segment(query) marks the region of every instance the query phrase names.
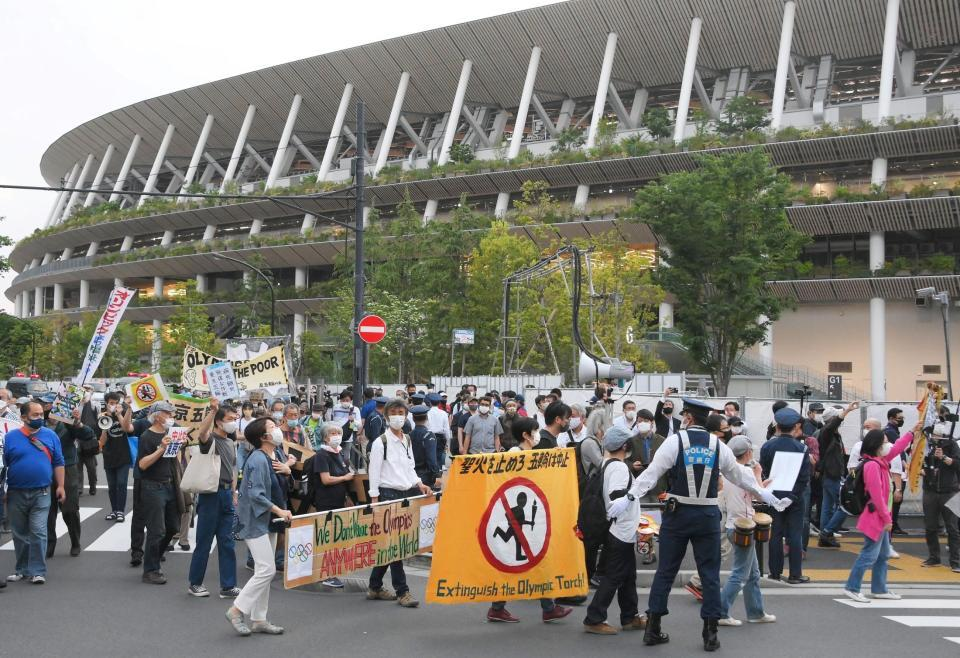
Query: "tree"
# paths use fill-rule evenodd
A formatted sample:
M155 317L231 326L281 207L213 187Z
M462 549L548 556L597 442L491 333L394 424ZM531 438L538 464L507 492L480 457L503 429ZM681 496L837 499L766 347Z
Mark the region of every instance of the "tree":
M469 144L463 143L453 143L449 149L449 160L458 164L467 164L471 162L475 159L475 155L473 149Z
M190 345L210 354L218 354L221 348L220 342L211 328L211 319L205 310L201 294L196 291L195 281L187 281L183 302L171 316L161 330L164 332L161 339L161 374L167 383L173 384L180 381L184 347Z
M643 125L654 139L666 139L672 135L673 125L668 110L662 106L657 106L649 109L644 113L643 120Z
M715 125L718 133L729 136L738 135L765 127L770 124L769 110L761 104L757 97L750 95L736 96L725 104L721 117Z
M549 192L549 182L541 180L527 180L522 185L521 198L514 201L513 206L514 211L513 218L515 224L520 225L550 223L555 221L560 213L560 206Z
M770 323L779 318L785 303L767 287L765 282L796 263L806 238L790 225L784 209L789 199L789 178L777 172L763 152L756 149L743 153L698 157L700 169L668 175L637 192L635 207L637 217L648 224L664 245L660 254L664 266L658 267L655 278L677 301L676 326L691 354L712 376L718 395L725 396L734 367L742 351L761 342Z
M552 151L557 153L564 152L568 152L579 148L584 145L585 141L584 131L576 128L571 127L560 131L556 138L555 144L551 148Z

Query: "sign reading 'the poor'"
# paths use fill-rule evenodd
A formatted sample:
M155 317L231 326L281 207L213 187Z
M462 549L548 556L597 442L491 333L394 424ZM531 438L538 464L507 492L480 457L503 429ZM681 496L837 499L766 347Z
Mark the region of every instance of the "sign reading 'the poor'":
M433 603L456 603L585 595L588 591L583 545L575 533L578 497L574 448L461 456L454 458L439 513L426 601Z

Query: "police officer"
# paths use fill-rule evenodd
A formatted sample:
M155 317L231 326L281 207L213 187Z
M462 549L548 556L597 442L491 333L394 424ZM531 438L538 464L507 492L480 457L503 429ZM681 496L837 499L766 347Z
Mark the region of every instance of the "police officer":
M660 560L648 600L648 622L644 637L646 646L669 642L669 636L661 631L661 617L668 614L667 603L669 593L686 552L687 542L692 543L703 591L701 615L704 621L702 635L706 652L718 649L717 623L721 615L719 568L720 564L721 513L718 507L718 481L720 472L732 483L754 494L769 504L782 508L789 504L788 500L781 501L743 476L730 449L703 428L713 408L703 402L684 398L683 403L683 429L667 438L657 451L650 465L635 481L627 495L613 502L608 512L609 517L616 518L654 487L661 476L668 474L667 502L663 514L659 537Z
M440 475L440 470L437 464L436 435L427 427L429 408L425 405L415 405L410 410L414 423L414 428L410 435L415 466L415 471L423 483L432 487Z

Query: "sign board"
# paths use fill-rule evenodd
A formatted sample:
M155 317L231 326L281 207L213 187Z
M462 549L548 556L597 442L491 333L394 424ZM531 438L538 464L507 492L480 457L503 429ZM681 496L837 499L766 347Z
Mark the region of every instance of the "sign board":
M843 394L842 375L827 375L827 400L834 400L838 401L843 399Z
M241 394L249 391L288 386L288 380L284 346L280 345L269 349L247 360L229 362L232 367L235 380ZM209 394L210 384L207 379L207 367L227 360L208 354L188 345L184 351L181 379L181 385L190 390Z
M75 379L75 383L81 386L94 375L102 359L108 345L129 303L137 294L137 290L121 287L116 287L111 292L104 311L95 327L79 373Z
M184 350L181 374L181 386L189 390L205 392L209 391L204 368L209 365L225 360L202 351L188 344Z
M361 340L369 344L375 344L383 340L386 334L386 322L379 316L371 314L364 317L358 325L357 330Z
M335 577L341 577L356 571L389 564L431 549L439 505L436 501L436 495L423 496L295 517L286 531L284 584L287 589Z
M473 345L475 342L475 331L472 329L453 329L453 342L457 345Z
M169 429L168 435L172 441L167 446L163 455L164 458L172 458L177 457L181 448L189 442L190 434L190 429L185 427L174 427Z
M136 410L141 410L159 401L168 399L167 393L163 382L159 374L153 374L130 383L127 387L127 391L131 398L131 406Z
M22 428L22 423L16 420L12 420L5 417L0 418L0 463L3 463L3 456L5 440L6 435L13 430Z
M454 457L439 512L427 596L429 603L457 603L586 595L588 590L583 544L575 533L579 500L576 476L576 458L574 448Z
M175 409L173 417L177 426L188 428L188 445L197 445L199 442L197 430L202 423L209 406L209 398L194 398L186 395L170 394L169 400Z
M226 361L222 361L204 367L205 378L209 387L210 395L220 400L234 400L239 398L241 394L233 369L232 364Z
M74 384L65 382L61 386L51 406L50 415L54 419L67 424L72 424L74 421L72 414L74 410L82 406L83 402L84 390L80 387Z

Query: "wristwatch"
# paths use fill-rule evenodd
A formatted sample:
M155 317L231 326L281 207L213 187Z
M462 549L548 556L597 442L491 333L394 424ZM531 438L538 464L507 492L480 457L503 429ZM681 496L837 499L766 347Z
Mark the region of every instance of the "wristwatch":
M634 495L630 493L627 493L626 496L627 499L632 502L633 501L637 500L636 499Z

